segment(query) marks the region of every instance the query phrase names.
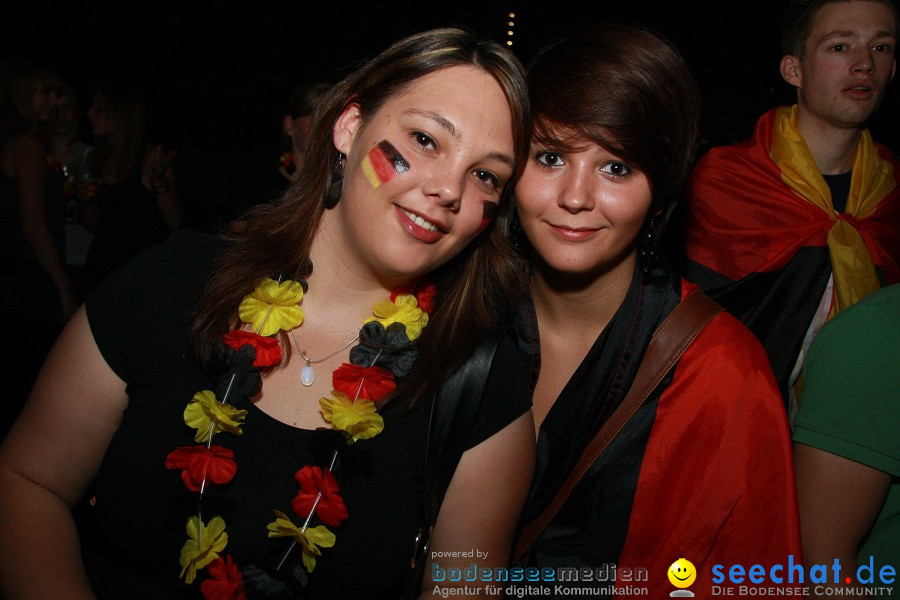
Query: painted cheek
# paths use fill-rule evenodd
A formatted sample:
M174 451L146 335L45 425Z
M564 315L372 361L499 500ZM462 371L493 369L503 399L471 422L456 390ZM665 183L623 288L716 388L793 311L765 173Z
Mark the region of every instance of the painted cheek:
M479 229L479 233L485 229L496 216L500 206L496 203L487 201L483 201L483 217Z
M387 141L383 140L376 146L372 148L363 160L361 165L364 173L373 188L378 188L382 184L388 182L397 175L409 171L410 166L407 160Z

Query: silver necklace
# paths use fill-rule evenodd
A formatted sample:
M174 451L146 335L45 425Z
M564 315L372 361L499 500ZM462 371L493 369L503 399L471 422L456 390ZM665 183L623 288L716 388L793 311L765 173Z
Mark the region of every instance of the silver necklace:
M306 365L302 368L300 378L302 384L306 387L312 386L315 380L315 372L312 366L314 364L320 363L336 355L344 350L359 339L358 332L352 339L337 350L320 359L312 359L307 356L301 348L295 337L293 329L290 333L298 352L305 361Z

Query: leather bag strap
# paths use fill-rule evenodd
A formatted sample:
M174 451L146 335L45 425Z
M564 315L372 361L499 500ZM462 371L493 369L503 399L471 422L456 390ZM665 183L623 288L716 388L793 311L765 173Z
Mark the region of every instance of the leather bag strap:
M520 528L513 554L513 564L519 564L526 556L532 545L561 508L577 484L647 398L679 360L683 353L708 323L724 309L697 289L679 303L655 331L630 388L623 401L603 425L587 446L572 470L543 512L534 519Z

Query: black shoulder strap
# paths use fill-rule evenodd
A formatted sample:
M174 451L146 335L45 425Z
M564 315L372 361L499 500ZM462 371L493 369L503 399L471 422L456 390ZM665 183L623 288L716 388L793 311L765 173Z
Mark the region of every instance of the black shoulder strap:
M447 380L434 395L432 404L425 464L425 483L427 495L436 497L438 506L451 479L473 428L497 349L502 339L512 330L511 328L493 336L482 339L476 347L471 357L455 372Z
M404 586L406 592L415 594L426 559L431 533L446 490L464 452L478 413L488 378L498 346L506 335L515 335L513 328L509 327L495 335L483 338L477 345L471 357L433 394L426 446L423 489L421 505L420 525L412 558L409 585Z

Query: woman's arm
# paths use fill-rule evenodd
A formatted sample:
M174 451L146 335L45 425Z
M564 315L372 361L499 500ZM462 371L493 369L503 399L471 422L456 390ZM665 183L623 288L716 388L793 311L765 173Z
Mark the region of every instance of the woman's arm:
M859 546L872 527L885 501L892 479L889 474L863 464L802 443L794 443L794 456L800 514L804 561L808 567L818 564L832 564L836 558L841 562L841 575L855 576L857 567L856 559ZM858 582L852 581L848 588L859 587ZM813 594L813 598L825 597Z
M488 597L483 584L476 582L439 580L433 576L434 572L454 568L464 569L474 563L478 569L504 568L508 566L510 547L531 482L534 465L534 426L532 414L528 411L494 435L464 453L451 481L440 510L434 530L422 583L422 597L431 597L436 587L467 587L474 592L463 597ZM447 557L447 553L469 553L473 556Z
M61 318L66 321L79 307L61 255L62 249L57 248L46 221L45 202L46 170L46 156L44 143L37 136L30 134L21 134L15 141L13 164L18 194L19 215L22 229L26 240L41 267L47 274L56 288L62 310Z
M46 360L26 406L0 448L0 556L0 591L3 597L19 600L55 598L78 599L93 597L80 557L78 537L70 510L83 494L96 473L111 438L118 426L127 403L125 384L107 365L94 342L83 307L72 318Z

